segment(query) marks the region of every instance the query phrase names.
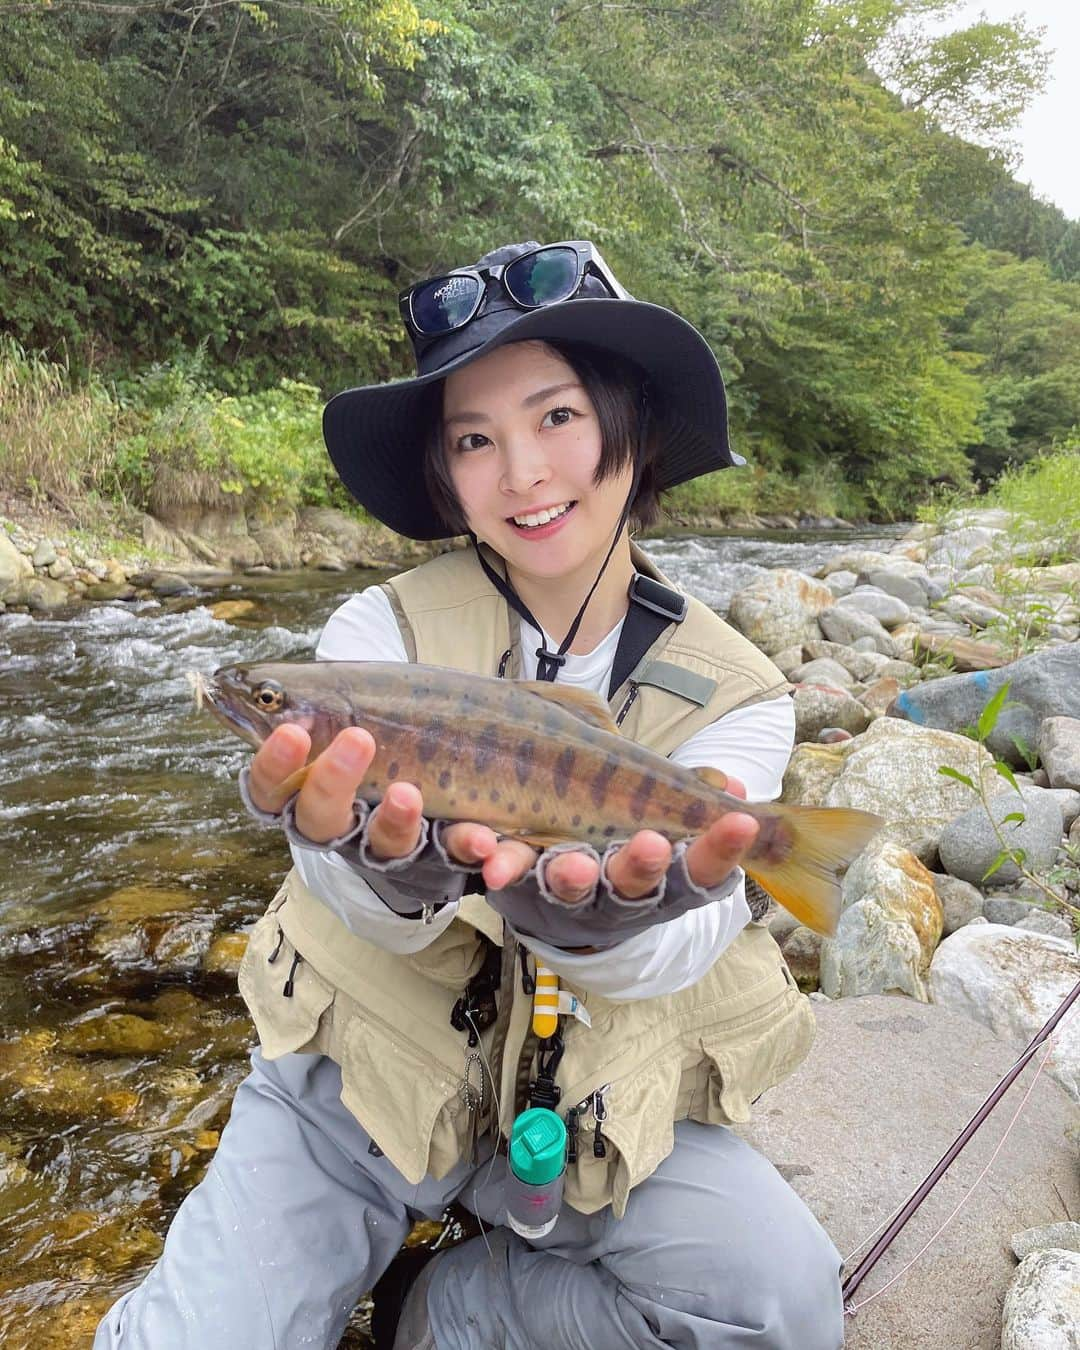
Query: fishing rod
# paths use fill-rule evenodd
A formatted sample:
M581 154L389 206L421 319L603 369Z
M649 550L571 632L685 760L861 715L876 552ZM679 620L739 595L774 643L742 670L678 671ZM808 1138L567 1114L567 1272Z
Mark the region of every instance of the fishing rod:
M999 1081L931 1172L909 1197L883 1234L842 1285L842 1297L846 1315L854 1315L856 1308L851 1302L853 1294L888 1247L921 1205L937 1182L966 1145L997 1103L1029 1062L1039 1047L1045 1043L1080 996L1079 980L1012 1066Z

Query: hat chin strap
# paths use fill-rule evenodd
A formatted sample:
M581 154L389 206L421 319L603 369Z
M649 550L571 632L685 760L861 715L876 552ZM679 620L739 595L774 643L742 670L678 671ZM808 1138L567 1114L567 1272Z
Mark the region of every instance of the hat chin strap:
M647 400L643 390L640 409L638 447L632 483L604 560L588 592L557 651L553 653L547 647L543 629L507 579L499 575L484 556L480 548L478 539L472 531L467 532L481 565L487 577L511 607L533 628L541 634L541 645L536 649L537 663L537 680L555 682L560 668L566 664L566 655L578 632L588 605L604 574L630 515L631 507L639 486L643 466L647 412Z

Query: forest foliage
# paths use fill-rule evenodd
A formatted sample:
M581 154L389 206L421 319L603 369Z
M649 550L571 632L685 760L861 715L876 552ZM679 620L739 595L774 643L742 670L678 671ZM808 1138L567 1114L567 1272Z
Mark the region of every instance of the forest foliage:
M1080 227L1012 180L1002 146L1047 69L1037 35L1020 20L934 36L927 22L952 9L952 0L547 0L0 0L0 318L12 371L61 366L70 397L104 399L116 451L93 485L147 505L159 461L198 455L224 491L319 495L326 488L317 432L318 400L341 387L407 374L411 357L397 318L397 291L419 276L469 262L501 241L593 238L633 294L674 307L707 335L727 378L733 438L757 469L745 479L761 506L816 484L815 498L886 517L907 514L933 483L987 480L1062 440L1080 421ZM5 464L32 478L44 452L38 422L3 431ZM174 426L202 398L200 428Z

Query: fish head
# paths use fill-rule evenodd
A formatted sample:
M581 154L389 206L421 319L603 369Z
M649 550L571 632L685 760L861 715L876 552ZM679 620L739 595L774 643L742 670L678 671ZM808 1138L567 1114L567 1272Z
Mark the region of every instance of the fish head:
M280 724L293 721L310 731L314 720L313 710L307 702L290 691L286 668L279 665L235 665L218 668L210 678L198 675L193 678L198 706L205 706L222 724L257 749Z

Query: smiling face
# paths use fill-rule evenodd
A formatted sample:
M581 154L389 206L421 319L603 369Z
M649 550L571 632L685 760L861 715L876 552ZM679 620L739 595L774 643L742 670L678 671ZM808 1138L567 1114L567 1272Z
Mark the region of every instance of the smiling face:
M594 405L572 366L541 342L521 342L497 349L446 378L443 399L443 444L448 474L470 530L505 559L512 576L576 581L578 572L599 570L631 488L632 470L629 462L597 484L595 479L602 452L601 428Z

